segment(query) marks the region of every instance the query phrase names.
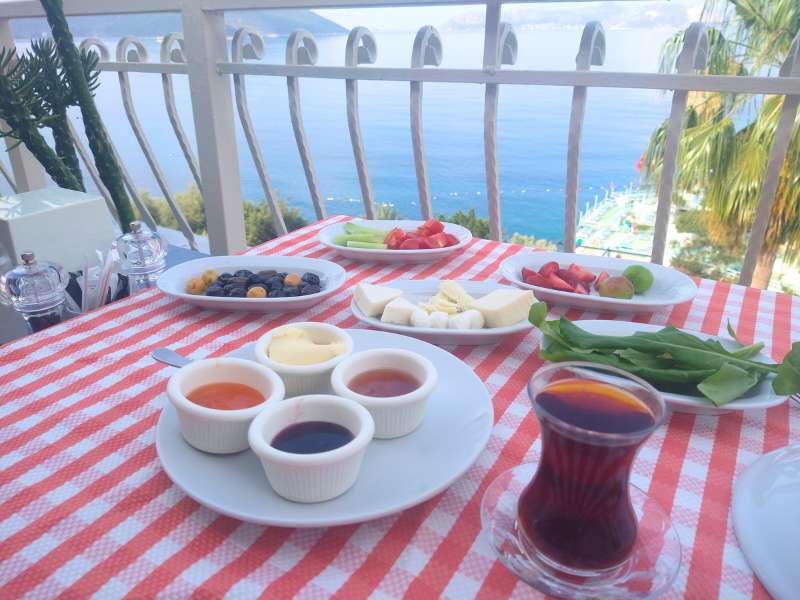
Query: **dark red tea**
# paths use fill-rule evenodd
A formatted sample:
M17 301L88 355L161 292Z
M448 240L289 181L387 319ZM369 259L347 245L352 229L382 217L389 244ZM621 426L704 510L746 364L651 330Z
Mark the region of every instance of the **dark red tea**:
M632 551L637 535L637 523L628 492L628 477L636 451L656 422L654 415L643 402L630 393L614 386L589 380L574 378L553 382L541 390L534 401L541 425L542 453L536 474L521 494L518 504L519 524L524 542L547 559L577 571L600 571L620 565ZM604 444L602 440L593 440L584 432L571 432L560 423L603 434L632 434L630 441Z
M359 374L348 383L348 387L356 393L373 397L391 397L403 395L412 392L420 387L420 382L404 371L389 368L387 369L376 369Z

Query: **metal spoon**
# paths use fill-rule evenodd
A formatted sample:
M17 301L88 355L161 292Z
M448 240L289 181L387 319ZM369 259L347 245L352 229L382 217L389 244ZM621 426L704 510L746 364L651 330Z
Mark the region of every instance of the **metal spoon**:
M183 367L193 362L192 359L186 357L168 348L157 348L151 352L151 357L155 360L174 367Z

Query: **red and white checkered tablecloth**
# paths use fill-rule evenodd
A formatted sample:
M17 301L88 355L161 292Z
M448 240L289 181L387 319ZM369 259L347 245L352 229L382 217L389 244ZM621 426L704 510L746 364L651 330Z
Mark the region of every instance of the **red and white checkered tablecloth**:
M526 383L539 366L537 332L514 336L493 347L458 347L451 350L481 377L493 398L496 422L488 446L468 473L437 497L399 514L363 524L325 529L288 529L247 524L203 508L176 488L161 469L154 448L154 429L159 413L159 399L171 370L148 357L151 350L165 345L196 358L225 355L275 326L293 320L319 320L350 328L357 325L349 310L351 287L360 281L387 282L397 278L460 278L497 280L500 261L522 250L520 246L475 239L461 252L433 264L408 265L365 264L342 259L315 241L319 228L344 217L334 217L248 251L252 254L282 254L336 260L349 272L345 288L306 312L272 316L205 311L152 290L0 348L0 598L254 598L489 598L534 598L540 595L516 579L495 558L480 530L479 505L484 489L499 473L526 460L537 445L538 428L525 393ZM744 560L732 528L730 512L732 485L740 471L763 453L800 440L800 410L787 404L764 411L728 414L719 418L676 414L651 437L638 456L632 481L656 497L671 514L685 551L682 569L668 597L704 600L769 597ZM702 279L695 301L659 313L634 315L636 321L675 325L714 334L722 333L729 319L744 341L761 340L776 361L800 338L800 298ZM597 318L596 314L567 311L569 318Z

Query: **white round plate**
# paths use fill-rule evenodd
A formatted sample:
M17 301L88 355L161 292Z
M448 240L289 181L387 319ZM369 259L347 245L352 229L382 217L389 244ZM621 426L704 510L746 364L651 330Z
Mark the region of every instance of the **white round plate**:
M487 328L476 330L465 330L424 328L384 323L378 318L365 316L353 299L351 303L351 312L360 322L375 328L418 338L439 345L485 345L498 343L505 336L529 330L533 327L527 318L511 326L499 328ZM426 280L398 280L390 283L386 286L404 291L403 297L415 304L429 299L438 292L441 281L434 279ZM498 288L509 287L486 281L479 282L464 280L458 282L468 294L476 298L483 296Z
M775 376L771 374L741 397L720 407L715 406L712 402L699 395L695 396L666 392L661 392L668 407L674 412L708 415L720 415L733 411L760 410L778 405L786 401L787 397L776 395L772 387L772 382ZM638 331L656 332L664 328L660 325L611 320L577 320L574 324L591 333L600 335L621 336L631 335ZM704 339L717 339L728 349L737 347L736 341L691 330L681 329L685 332ZM772 362L766 355L760 353L753 358L759 362Z
M736 536L750 566L775 600L792 600L797 598L800 587L800 547L797 542L800 538L800 444L794 444L763 455L744 470L735 484L732 502L732 516Z
M198 502L218 512L244 521L288 527L325 527L366 521L395 513L419 504L446 489L471 466L487 443L493 424L493 406L485 386L469 367L450 353L422 341L394 334L364 330L349 330L357 351L387 347L411 350L429 358L437 367L441 383L430 397L426 414L421 426L409 435L391 440L373 440L368 447L359 477L354 486L343 495L327 502L311 504L294 503L279 496L270 488L258 458L249 450L237 454L224 456L203 453L189 446L181 436L175 411L167 402L156 427L156 449L163 468L175 484ZM249 343L230 355L252 359L253 345Z
M435 261L458 250L467 244L472 238L471 232L464 227L451 223L444 223L444 231L453 235L460 240L458 244L444 248L434 249L406 250L361 249L344 247L333 243L335 237L343 233L344 221L324 227L318 234L318 238L321 243L345 257L357 260L366 261L400 263L418 263ZM353 219L352 223L359 225L388 231L394 228L398 227L404 230L413 230L422 225L425 221L413 220L375 220Z
M503 276L520 288L533 290L536 298L554 305L561 305L599 312L646 312L692 300L697 292L697 287L691 278L681 272L656 264L638 262L609 257L557 252L536 252L525 251L516 254L506 259L501 265L500 269ZM522 268L526 267L537 270L549 261L557 261L562 268L567 268L572 262L596 275L606 270L610 276L621 275L629 265L643 265L650 269L654 276L653 286L643 294L637 294L630 300L601 297L593 287L589 295L554 290L528 284L523 281L521 275Z
M192 304L211 309L261 312L294 311L311 307L336 291L343 285L346 275L345 270L337 264L329 261L309 258L276 256L211 256L181 263L169 269L158 278L157 285L166 294L183 300ZM322 288L319 293L305 296L260 299L248 298L215 297L189 294L184 291L189 278L200 276L205 270L211 268L221 272L232 272L239 269L248 269L255 272L261 270L275 270L281 272L314 273L320 277Z

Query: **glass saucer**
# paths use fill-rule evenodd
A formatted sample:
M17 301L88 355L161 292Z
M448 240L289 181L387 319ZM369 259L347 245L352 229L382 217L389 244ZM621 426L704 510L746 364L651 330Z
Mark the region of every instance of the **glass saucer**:
M541 592L557 597L577 599L656 598L669 588L678 572L681 560L681 547L679 539L669 517L657 502L636 486L630 484L630 495L639 526L638 538L632 554L623 564L610 571L594 577L580 577L563 572L526 553L518 537L517 522L517 500L523 489L531 481L536 469L536 463L525 463L503 473L488 486L481 503L482 528L502 563L518 577Z

